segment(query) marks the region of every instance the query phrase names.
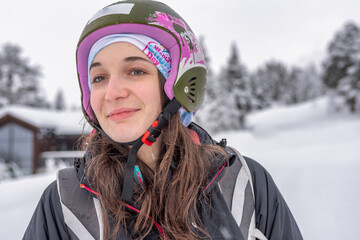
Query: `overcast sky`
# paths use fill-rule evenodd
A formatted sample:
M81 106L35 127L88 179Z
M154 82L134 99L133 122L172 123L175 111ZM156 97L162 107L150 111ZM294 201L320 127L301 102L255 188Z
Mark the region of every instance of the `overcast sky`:
M216 73L226 63L229 53L231 42L236 42L243 63L251 70L271 59L279 60L289 65L295 64L303 66L310 62L319 63L323 57L328 43L335 33L348 19L360 24L360 0L354 0L222 0L163 0L182 16L191 27L195 34L204 36L207 51L211 59L211 65ZM29 58L32 64L36 64L42 67L43 75L41 82L49 101L53 101L56 91L61 88L64 92L67 106L79 104L80 94L78 87L75 62L75 50L78 38L88 19L98 10L115 1L103 0L64 0L60 1L38 0L27 1L23 0L0 0L0 45L10 42L20 45L24 50L23 55Z

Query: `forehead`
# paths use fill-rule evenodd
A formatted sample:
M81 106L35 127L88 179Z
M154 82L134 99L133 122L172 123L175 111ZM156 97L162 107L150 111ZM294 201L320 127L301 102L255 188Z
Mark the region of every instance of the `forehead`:
M100 50L95 56L94 61L97 59L104 57L119 57L117 58L132 56L137 56L147 58L147 56L137 47L130 43L126 42L117 42L109 45Z

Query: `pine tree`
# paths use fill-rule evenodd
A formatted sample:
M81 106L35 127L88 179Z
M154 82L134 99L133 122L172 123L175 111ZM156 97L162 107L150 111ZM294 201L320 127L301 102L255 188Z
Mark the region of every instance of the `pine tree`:
M247 113L251 110L252 102L249 89L248 76L245 66L240 61L235 43L231 47L231 53L227 65L221 70L219 75L215 76L212 72L209 62L210 62L208 56L207 57L208 70L207 91L207 95L203 106L199 111L199 116L196 117L196 121L204 125L210 132L214 133L225 130L237 129L245 126L245 118Z
M0 53L0 107L5 105L14 104L25 105L30 106L43 107L47 105L42 95L39 87L38 80L41 75L40 67L29 64L29 60L21 56L21 48L18 46L7 42L3 47Z
M313 64L311 64L304 68L293 66L290 71L285 85L285 90L283 96L285 103L290 104L294 104L306 101L317 97L324 94L324 87L321 78Z
M221 105L225 108L224 111L224 118L227 122L224 126L225 129L236 129L245 127L245 119L247 114L251 111L253 103L251 94L250 89L249 78L246 67L240 61L236 44L234 42L231 46L231 51L227 66L223 70L220 75L221 87L218 89L222 89L222 97L224 97L224 101Z
M271 61L266 64L266 70L268 78L267 80L267 84L271 99L276 102L282 102L283 97L285 90L285 86L288 76L288 72L287 67L283 63L275 61Z
M250 79L251 91L256 99L256 104L257 108L264 108L268 107L273 103L284 103L284 96L286 92L286 83L288 79L288 72L287 67L283 63L278 61L270 60L260 67L252 74Z
M258 109L262 109L266 108L270 106L272 102L268 89L267 72L261 67L260 67L250 75L250 88L251 92L255 99L255 108Z
M360 111L360 27L353 22L347 22L335 35L328 47L327 53L327 57L323 64L324 70L323 80L326 86L331 90L335 91L336 95L341 97L352 112Z
M61 111L61 110L65 110L66 108L65 100L64 97L62 89L59 89L56 94L55 98L54 107L55 109Z

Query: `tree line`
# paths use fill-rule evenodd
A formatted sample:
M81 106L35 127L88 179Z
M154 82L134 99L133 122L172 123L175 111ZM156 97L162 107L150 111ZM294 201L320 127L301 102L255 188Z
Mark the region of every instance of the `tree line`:
M346 109L351 113L360 112L360 26L353 22L346 22L334 35L329 42L325 58L322 62L321 69L317 69L312 63L305 67L289 66L282 62L274 60L269 60L253 71L249 71L246 66L240 59L236 43L231 44L230 55L226 64L218 74L214 74L211 67L208 72L207 95L203 106L195 117L195 121L206 127L212 132L237 129L246 127L246 117L250 112L271 107L275 105L286 105L295 104L310 100L326 94L331 96L331 107L335 109ZM206 60L211 63L211 59L206 54L206 47L205 50Z

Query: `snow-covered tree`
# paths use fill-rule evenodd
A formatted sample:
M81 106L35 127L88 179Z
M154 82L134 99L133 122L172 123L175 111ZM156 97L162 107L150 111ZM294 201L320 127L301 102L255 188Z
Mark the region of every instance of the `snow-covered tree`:
M311 64L304 68L293 66L290 71L286 82L284 92L282 97L287 104L292 104L301 102L312 99L321 95L324 93L324 87L321 78L313 64Z
M288 71L286 66L282 63L274 60L270 60L263 65L258 68L251 76L250 81L251 86L251 90L253 94L257 100L257 104L258 108L264 108L270 105L275 102L279 103L284 101L284 95L286 91L286 83L288 79Z
M255 108L257 109L261 109L266 108L270 106L272 101L269 93L267 92L268 88L268 84L267 80L268 78L266 72L263 68L258 68L257 70L250 74L250 89L255 101Z
M59 89L56 94L54 104L54 108L57 110L62 111L60 110L65 110L66 108L66 106L64 96L62 89Z
M324 71L323 80L327 87L335 92L337 96L340 96L352 112L360 111L360 27L353 22L347 22L335 35L328 46L327 55L328 55L324 62Z
M234 43L231 47L230 57L226 66L221 70L219 75L215 76L212 71L208 54L206 57L208 68L207 89L205 101L203 106L199 111L195 119L195 121L201 124L212 133L224 130L236 129L244 127L246 114L251 110L252 102L249 88L248 75L245 66L240 61L236 45Z
M227 64L220 74L219 79L220 84L217 91L221 91L222 103L220 103L223 113L224 124L223 129L234 129L241 128L245 127L245 119L248 112L251 111L253 104L250 88L249 78L247 70L244 64L241 63L238 52L237 47L234 42L231 46L231 50L229 59Z
M34 65L30 65L29 60L21 56L21 48L14 44L8 43L3 46L0 52L0 107L5 105L14 104L41 107L46 106L46 102L43 97L39 86L38 80L41 75L40 67Z
M360 112L360 61L356 62L351 68L348 69L348 75L342 78L339 82L339 84L337 90L338 94L343 98L346 104L349 108L351 112Z

